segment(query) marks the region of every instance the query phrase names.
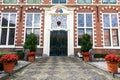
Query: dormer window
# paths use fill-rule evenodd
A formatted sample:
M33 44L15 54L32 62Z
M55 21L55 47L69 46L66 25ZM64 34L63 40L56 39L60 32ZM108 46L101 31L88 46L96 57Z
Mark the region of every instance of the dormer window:
M66 0L52 0L52 3L55 4L65 4L66 2Z
M77 3L80 4L91 4L92 2L92 0L77 0Z
M41 2L41 0L27 0L27 3L30 4L40 4Z
M116 4L117 2L117 0L102 0L102 3L105 4Z
M3 3L6 4L15 4L19 1L17 0L3 0Z

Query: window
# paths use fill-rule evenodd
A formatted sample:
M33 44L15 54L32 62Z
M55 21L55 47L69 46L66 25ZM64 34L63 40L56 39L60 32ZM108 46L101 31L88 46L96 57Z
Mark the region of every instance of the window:
M41 0L27 0L27 3L30 4L40 4L41 2Z
M82 13L78 14L78 44L80 47L82 35L86 33L90 35L91 35L91 39L92 41L93 33L93 26L92 22L93 24L92 14L90 13Z
M15 35L16 19L16 13L2 13L2 21L0 29L1 29L0 33L1 33L0 41L0 45L14 45Z
M66 0L52 0L52 3L55 4L62 4L66 3Z
M102 0L102 3L105 4L116 4L117 2L117 0Z
M3 0L3 3L8 4L16 4L18 0Z
M26 13L26 33L25 37L26 39L28 34L29 35L30 33L34 33L37 37L39 41L40 37L40 14L38 13Z
M104 45L107 46L119 46L118 32L118 15L115 13L111 13L107 14L103 14L103 22L104 36Z
M92 2L92 0L77 0L77 3L80 4L91 4Z

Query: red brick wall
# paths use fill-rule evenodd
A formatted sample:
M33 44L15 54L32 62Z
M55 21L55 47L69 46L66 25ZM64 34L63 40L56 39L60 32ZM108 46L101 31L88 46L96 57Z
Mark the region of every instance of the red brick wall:
M103 31L102 26L102 13L108 12L110 13L114 13L112 12L118 13L119 11L119 27L120 25L120 6L108 5L110 6L106 5L99 5L97 8L97 5L75 5L73 4L77 4L77 0L67 0L67 2L69 5L69 7L71 7L75 8L74 13L74 48L75 46L74 52L76 53L80 50L77 45L77 13L80 12L91 12L93 13L94 23L93 21L94 29L94 44L96 48L97 46L97 49L95 49L96 53L104 53L105 51L105 49L100 49L98 48L101 47L103 48L103 34L102 29ZM49 8L51 6L47 5L43 6L39 5L35 5L34 7L32 6L24 5L26 4L26 0L19 0L19 3L24 4L22 8L21 7L16 5L12 6L8 5L0 5L0 19L1 21L1 12L12 12L10 11L15 12L17 12L17 22L16 31L15 46L22 46L24 41L24 36L25 20L25 13L28 12L40 12L41 14L41 27L40 42L40 46L43 47L44 39L44 18L45 12L43 8L45 7ZM52 0L42 0L42 4L51 4L52 2ZM93 4L101 4L101 0L93 0ZM14 48L10 48L6 49L6 48L4 49L0 49L1 50L11 50ZM118 50L115 49L111 51L118 52L119 52L119 48ZM120 0L118 0L119 5L120 4ZM21 9L22 11L22 16L20 16L21 14ZM0 0L0 4L1 4L2 0ZM98 9L98 15L96 12ZM40 49L41 52L44 51ZM73 5L70 5L71 4Z
M51 4L52 0L42 0L42 4Z
M76 4L77 0L67 0L67 4Z

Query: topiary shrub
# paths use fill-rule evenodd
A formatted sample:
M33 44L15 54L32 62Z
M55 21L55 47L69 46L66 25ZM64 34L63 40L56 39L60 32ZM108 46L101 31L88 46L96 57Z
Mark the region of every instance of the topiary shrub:
M38 40L34 33L30 33L26 39L24 45L23 44L24 49L29 49L31 53L31 51L36 51L38 42Z
M81 43L81 52L88 52L91 48L92 50L92 43L90 39L91 39L89 34L85 34L82 36Z

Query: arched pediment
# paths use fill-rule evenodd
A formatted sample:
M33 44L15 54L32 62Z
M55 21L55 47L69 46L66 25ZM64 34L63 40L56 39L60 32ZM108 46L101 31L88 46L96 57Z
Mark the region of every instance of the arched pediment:
M49 12L54 14L59 13L57 14L61 13L60 14L64 13L62 14L67 13L69 13L69 11L72 11L76 8L69 8L65 6L61 5L56 5L54 6L50 7L52 8L48 8L44 9L47 11L51 11Z

